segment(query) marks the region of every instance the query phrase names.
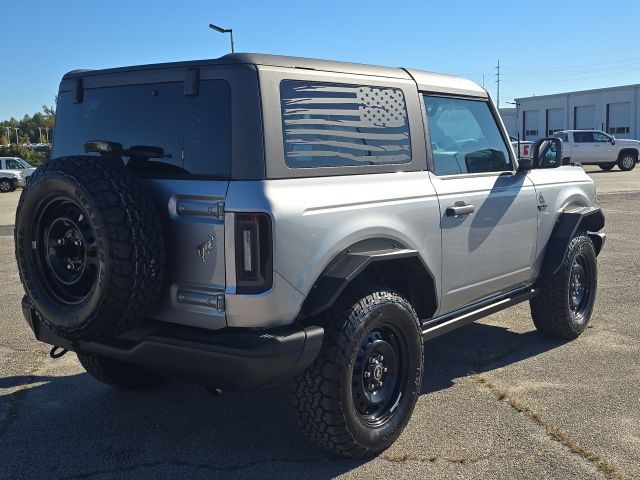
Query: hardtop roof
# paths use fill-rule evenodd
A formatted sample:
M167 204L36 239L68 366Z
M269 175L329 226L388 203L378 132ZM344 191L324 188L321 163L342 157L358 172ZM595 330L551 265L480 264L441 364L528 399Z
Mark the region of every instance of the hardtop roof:
M277 55L250 53L236 53L225 55L216 59L199 60L121 67L96 70L74 70L64 75L63 80L86 76L154 69L192 67L215 65L264 65L291 68L317 70L411 80L415 80L420 90L441 92L487 98L488 94L483 88L470 80L460 77L412 69L378 66L364 64L297 57Z

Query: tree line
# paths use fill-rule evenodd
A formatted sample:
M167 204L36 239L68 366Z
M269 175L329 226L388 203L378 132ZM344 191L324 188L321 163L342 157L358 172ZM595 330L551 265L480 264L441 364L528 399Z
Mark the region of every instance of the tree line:
M42 111L31 115L25 114L22 119L11 118L7 120L0 121L0 156L10 156L23 158L36 167L50 158L50 149L48 146L36 149L31 148L24 146L42 143L50 143L52 139L54 123L55 123L55 108L51 106L43 105Z

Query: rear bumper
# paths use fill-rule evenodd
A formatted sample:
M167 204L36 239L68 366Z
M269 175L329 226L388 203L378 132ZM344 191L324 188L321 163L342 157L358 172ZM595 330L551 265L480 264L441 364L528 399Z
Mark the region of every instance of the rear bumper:
M270 386L292 377L306 369L316 357L322 344L324 329L318 326L302 328L285 328L263 331L244 329L226 329L215 331L160 322L150 322L104 342L81 342L73 345L50 330L34 314L25 296L22 307L26 319L39 341L72 350L102 355L140 366L166 377L231 391L247 391Z

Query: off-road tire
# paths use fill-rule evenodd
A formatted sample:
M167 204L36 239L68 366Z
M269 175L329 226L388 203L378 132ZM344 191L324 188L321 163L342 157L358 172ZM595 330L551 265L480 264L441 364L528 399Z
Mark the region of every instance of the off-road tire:
M88 157L67 157L51 160L39 168L29 178L18 203L14 238L19 274L31 304L38 318L58 335L71 341L98 340L133 327L145 317L158 300L164 274L164 244L162 230L157 210L149 195L144 192L137 178L126 168L120 159ZM70 287L61 280L68 257L51 253L54 227L73 229L64 225L76 225L73 239L80 238L84 253L68 261L79 261L78 274L72 277L86 280L81 287L74 284Z
M320 320L326 328L325 339L321 352L310 367L293 381L292 402L302 429L309 439L326 450L348 457L359 458L374 455L387 448L397 439L409 420L420 392L423 373L423 346L418 318L412 306L406 299L394 292L383 288L366 288L347 290L331 309L324 314ZM387 384L398 389L396 408L391 407L388 418L381 414L385 419L378 427L368 424L361 406L367 404L357 386L362 378L364 387L364 369L358 369L358 365L372 365L363 357L374 354L368 345L376 345L383 330L392 324L396 327L389 341L401 345L404 351L396 357L402 358L404 368L400 370L389 368L390 372L397 371L399 375L383 378L383 382L400 382ZM379 408L384 412L387 404L383 402ZM391 403L395 397L393 393L387 398Z
M630 171L634 169L637 161L637 157L633 154L629 153L621 154L618 160L618 166L621 171Z
M0 193L7 193L15 190L15 184L11 180L4 178L0 180Z
M601 170L605 171L609 171L613 169L616 164L614 163L603 163L598 165Z
M553 275L541 278L539 290L534 298L530 300L531 313L535 327L542 333L552 337L566 339L573 339L577 337L586 329L592 314L596 296L597 286L597 263L594 245L586 232L578 232L570 242L563 262L559 270ZM576 310L572 310L572 282L576 261L582 265L583 275L581 282L586 285L586 297Z
M140 367L114 359L94 354L89 354L77 353L77 356L82 366L92 377L105 384L115 387L128 390L140 390L153 387L165 381L165 379L154 374Z

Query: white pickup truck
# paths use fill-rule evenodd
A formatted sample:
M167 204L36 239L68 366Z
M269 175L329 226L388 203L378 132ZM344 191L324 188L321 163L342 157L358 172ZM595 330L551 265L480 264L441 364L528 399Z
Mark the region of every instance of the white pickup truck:
M601 131L593 130L566 130L557 132L554 136L563 140L563 157L573 162L577 162L586 165L597 165L603 170L609 171L617 164L620 170L629 171L633 169L638 161L640 149L640 141L628 139L617 139L612 136Z

